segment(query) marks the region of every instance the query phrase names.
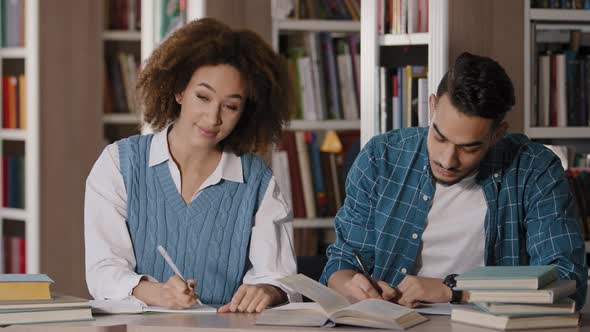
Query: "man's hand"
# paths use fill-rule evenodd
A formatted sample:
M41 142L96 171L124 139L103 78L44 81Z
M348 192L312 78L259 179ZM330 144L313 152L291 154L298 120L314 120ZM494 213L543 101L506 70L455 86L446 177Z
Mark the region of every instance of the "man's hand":
M450 301L452 296L452 292L450 288L443 284L442 279L421 277L407 275L398 286L397 290L401 293L397 303L407 307L416 307L421 302L437 303Z
M341 270L334 273L330 278L328 282L328 285L347 298L350 302L354 303L366 299L374 298L381 299L388 301L394 301L398 295L395 289L385 282L380 280L375 280L380 289L380 290L374 288L370 281L362 274L352 270Z
M222 313L231 312L246 312L250 313L257 312L261 312L270 305L275 305L284 302L286 302L287 298L285 293L277 287L267 284L260 284L256 285L242 284L238 289L234 295L231 302L219 308L218 312Z

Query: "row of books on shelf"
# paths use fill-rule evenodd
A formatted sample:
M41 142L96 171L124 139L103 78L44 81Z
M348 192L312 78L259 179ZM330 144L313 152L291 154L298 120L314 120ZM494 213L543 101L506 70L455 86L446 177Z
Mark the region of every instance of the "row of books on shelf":
M288 15L289 18L294 19L311 19L344 20L360 20L360 0L290 0L290 6L292 9Z
M5 153L2 157L2 188L3 206L6 207L23 209L25 206L25 158L23 155L9 154Z
M590 65L590 56L578 57L574 51L566 51L562 53L554 53L542 54L538 56L539 71L538 78L538 95L532 118L532 126L555 127L590 126L590 121L589 113L590 107Z
M315 33L294 34L282 37L289 46L282 54L287 54L289 70L296 96L296 119L315 120L337 119L358 120L360 116L360 74L359 37L358 33L341 35L325 32Z
M428 81L427 76L428 68L423 66L407 66L403 67L393 68L380 67L378 74L379 108L379 123L381 132L407 127L424 126L428 126Z
M575 301L567 297L574 295L576 291L576 280L559 280L559 273L556 267L551 265L544 266L487 266L479 267L458 276L456 289L470 291L469 302L474 303L473 307L456 307L452 309L451 321L503 330L551 328L564 327L576 327L579 323L580 314L576 312Z
M52 294L49 286L54 282L47 275L41 274L22 274L0 274L0 326L20 324L59 322L93 320L90 302L85 299L54 293Z
M124 30L139 31L141 28L141 0L103 0L104 10L104 30Z
M429 0L379 0L378 5L378 11L377 16L379 19L377 28L379 34L395 34L418 33L428 32L429 10Z
M23 47L25 44L25 0L0 0L0 47Z
M342 131L337 134L331 131L327 133L322 143L317 133L300 131L288 131L283 134L281 144L272 156L272 168L278 183L288 203L292 207L294 218L317 218L334 216L343 202L344 196L344 182L347 174L360 148L360 131ZM328 145L340 145L340 152L325 152L330 150L337 151Z
M23 236L9 235L4 235L2 238L2 244L0 247L0 259L2 260L2 264L0 264L0 273L26 273L26 241Z
M531 8L543 8L548 9L546 8L557 9L590 9L590 0L531 0Z
M119 52L111 56L107 56L105 60L104 99L104 113L118 113L133 112L137 111L137 106L135 96L135 87L139 70L139 63L132 53Z
M17 129L22 129L26 128L26 82L25 75L6 75L2 77L2 128Z

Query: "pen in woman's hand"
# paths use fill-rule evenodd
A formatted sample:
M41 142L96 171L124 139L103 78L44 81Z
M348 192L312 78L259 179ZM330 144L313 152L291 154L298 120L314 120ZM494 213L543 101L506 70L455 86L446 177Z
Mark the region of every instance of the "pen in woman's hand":
M162 256L174 273L185 282L188 288L196 295L196 293L194 289L187 281L184 277L181 272L175 264L170 256L166 250L162 245L158 245L157 248L158 251ZM202 305L202 302L198 298L196 299L198 304Z
M381 288L368 272L359 255L355 252L353 254L360 268L362 273L368 280L371 284L374 289L380 294L378 295L382 295L382 290Z

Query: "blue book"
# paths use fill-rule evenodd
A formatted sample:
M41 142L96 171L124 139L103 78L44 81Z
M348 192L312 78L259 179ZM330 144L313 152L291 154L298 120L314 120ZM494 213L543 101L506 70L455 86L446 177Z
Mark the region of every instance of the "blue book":
M478 267L462 274L457 277L457 285L456 289L463 290L493 290L498 289L507 290L512 289L516 290L523 289L539 289L548 284L558 279L558 271L553 265L546 265L544 266L486 266Z

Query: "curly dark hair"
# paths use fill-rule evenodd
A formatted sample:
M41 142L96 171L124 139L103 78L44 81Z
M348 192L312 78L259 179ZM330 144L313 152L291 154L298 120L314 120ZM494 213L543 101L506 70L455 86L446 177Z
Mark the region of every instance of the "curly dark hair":
M143 109L144 121L152 126L155 131L160 131L179 117L180 106L175 99L175 94L180 93L186 88L193 74L199 67L209 65L231 65L239 71L246 86L247 96L241 117L235 128L220 144L239 155L249 152L265 152L270 143L279 141L283 127L288 121L294 109L294 97L285 60L255 33L248 30L234 30L228 26L212 18L204 18L189 23L173 33L153 52L139 76L137 85L139 102Z
M493 59L464 52L458 56L453 65L443 77L437 89L437 97L447 94L452 104L462 113L494 120L494 124L499 124L504 118L506 113L511 110L515 103L514 87L509 77L503 68Z

